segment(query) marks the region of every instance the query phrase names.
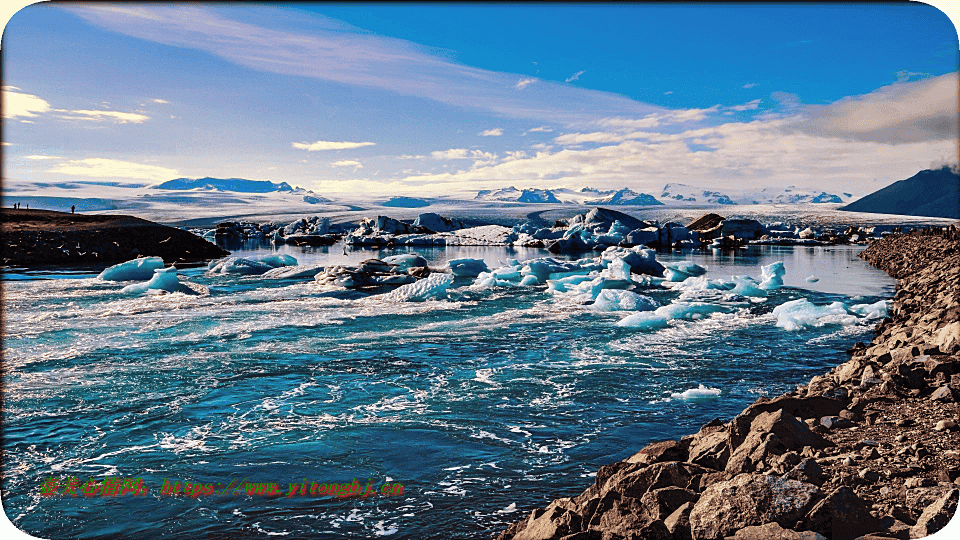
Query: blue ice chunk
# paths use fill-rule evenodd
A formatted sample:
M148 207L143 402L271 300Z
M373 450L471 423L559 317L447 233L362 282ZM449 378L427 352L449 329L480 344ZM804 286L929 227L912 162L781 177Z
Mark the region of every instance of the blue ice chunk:
M194 290L179 282L176 267L172 266L168 268L155 269L152 279L144 283L134 284L124 287L121 292L127 294L141 294L151 290L171 292L180 292L188 294L197 294Z
M737 285L730 291L739 295L749 297L766 297L767 293L758 287L757 281L751 277L747 276L732 276L732 280Z
M161 257L143 257L108 267L98 275L99 279L107 281L123 281L148 280L152 278L155 270L164 268L164 263Z
M455 276L472 277L478 277L482 272L487 272L488 268L485 262L481 259L461 258L463 259L452 259L447 261L447 267Z
M628 316L618 322L616 326L634 328L641 330L655 330L668 327L669 326L667 318L654 312L640 312Z
M276 268L287 266L296 266L298 263L295 257L285 254L274 254L251 259L250 260L263 263L271 267Z
M531 286L538 285L541 283L536 276L531 274L528 274L521 279L520 284L522 286Z
M663 272L664 277L669 281L674 282L681 282L690 277L699 276L707 272L705 268L690 261L679 261L665 264L665 268Z
M759 286L760 289L769 290L778 288L783 286L783 275L785 275L785 269L782 261L778 261L761 267L761 278L762 280Z

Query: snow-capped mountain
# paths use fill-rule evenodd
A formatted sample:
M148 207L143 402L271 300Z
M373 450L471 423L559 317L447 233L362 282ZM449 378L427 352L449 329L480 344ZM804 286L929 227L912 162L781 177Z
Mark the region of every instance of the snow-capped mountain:
M662 202L672 202L706 204L738 204L726 194L717 191L707 190L693 186L677 183L668 183L664 187L659 197Z
M585 204L598 205L664 205L658 200L654 196L644 193L638 193L633 191L628 188L623 188L607 196L592 200L587 200Z
M833 194L822 191L803 188L795 186L789 186L785 188L765 188L759 191L751 192L746 192L739 196L735 197L736 201L741 204L772 204L841 203L848 202L853 199L853 195L849 193Z
M527 189L519 190L513 186L497 190L480 190L475 198L476 200L495 201L503 201L527 203L561 203L561 201L554 195L552 191L544 189Z
M167 181L157 185L153 188L167 190L187 190L198 189L252 193L289 192L307 192L301 188L294 188L285 182L276 183L264 180L250 180L238 178L223 179L206 177L197 179L181 178Z

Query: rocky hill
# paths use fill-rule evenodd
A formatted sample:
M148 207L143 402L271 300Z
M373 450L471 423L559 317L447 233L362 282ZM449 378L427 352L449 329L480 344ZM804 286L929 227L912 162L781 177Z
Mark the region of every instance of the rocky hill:
M0 209L0 229L3 239L2 266L29 266L53 264L105 264L126 261L141 256L159 256L168 264L176 262L192 262L227 256L229 252L186 231L126 215L94 215L74 214L42 210Z
M898 181L869 195L839 209L849 211L918 216L953 218L960 218L960 175L948 167L933 170L924 170L905 180Z
M956 229L936 236L915 234L892 236L873 243L861 257L900 279L890 317L879 324L873 343L853 346L850 360L782 397L759 399L731 421L715 420L703 426L698 433L674 440L651 443L624 461L601 467L593 485L575 497L557 499L544 509L537 509L498 535L499 540L740 539L806 539L865 540L921 538L942 529L957 510L960 476L960 437L957 423L960 382L960 236Z

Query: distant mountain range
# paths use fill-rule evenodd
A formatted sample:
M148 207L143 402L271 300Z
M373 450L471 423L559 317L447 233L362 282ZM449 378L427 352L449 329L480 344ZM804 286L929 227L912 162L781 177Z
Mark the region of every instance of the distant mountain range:
M848 211L932 217L955 218L960 219L960 175L949 167L933 170L923 170L908 179L898 181L839 209Z
M565 203L569 204L621 206L630 205L636 206L701 204L706 205L763 204L845 203L850 201L854 195L847 193L838 195L791 186L784 188L767 188L757 191L730 194L679 183L667 183L661 191L659 197L649 194L636 192L628 188L606 191L588 187L577 190L568 188L540 189L519 189L512 187L496 190L480 190L476 196L476 200L517 202L524 203Z
M555 203L560 204L561 202L550 190L542 189L527 189L519 190L513 186L497 190L480 190L475 198L476 200L495 201L505 201L525 203Z
M674 183L669 183L664 186L659 199L691 203L722 204L737 204L727 195L719 192L706 190L684 184Z
M275 183L268 181L250 180L237 178L223 179L206 177L197 179L180 178L164 182L153 187L158 189L173 190L210 189L208 190L229 191L247 193L296 192L312 193L299 188L294 188L285 182Z

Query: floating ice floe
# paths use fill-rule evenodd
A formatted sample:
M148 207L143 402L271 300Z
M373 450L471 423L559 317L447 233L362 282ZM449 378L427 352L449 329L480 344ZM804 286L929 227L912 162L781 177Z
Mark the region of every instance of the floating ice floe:
M143 257L111 266L102 271L98 276L99 279L107 281L124 281L147 280L152 278L155 270L164 268L164 263L161 257Z
M805 299L801 299L789 301L774 308L773 313L777 318L776 326L781 327L788 331L794 331L805 327L818 326L831 323L847 325L857 323L857 317L848 314L843 302L834 302L828 305L820 306L815 305Z
M403 254L390 256L383 258L383 262L395 267L395 271L402 271L404 272L412 268L429 266L427 260L423 257L419 255L411 253Z
M215 261L211 261L208 265L208 274L223 274L256 275L263 274L274 268L297 265L297 261L294 257L284 254L276 254L257 258L249 258L229 257Z
M886 300L882 300L873 304L857 304L850 307L848 311L863 316L868 319L882 318L887 317L890 302Z
M379 296L382 300L399 302L408 301L423 301L432 298L438 298L445 295L447 290L455 279L453 275L444 273L433 273L427 277L416 282L404 285L389 293Z
M664 277L669 281L674 282L681 282L690 277L703 275L707 272L705 268L690 261L677 261L679 262L667 263L663 272Z
M667 318L654 312L640 312L628 316L618 322L616 326L634 328L642 330L655 330L669 327Z
M657 301L649 297L625 290L606 289L600 291L592 307L598 311L649 311L657 309L660 305Z
M140 294L151 291L160 291L172 293L177 292L194 295L200 293L179 280L176 267L172 266L168 268L155 269L152 279L144 283L134 284L124 287L121 292L127 294Z
M487 264L481 259L461 258L463 259L452 259L447 261L446 267L450 272L456 276L471 277L475 277L488 270Z
M811 275L806 278L805 277L805 281L812 283L815 283L819 281L819 280L820 279L813 275Z
M265 279L302 279L313 278L324 270L323 265L298 265L296 266L289 266L274 268L261 275Z

